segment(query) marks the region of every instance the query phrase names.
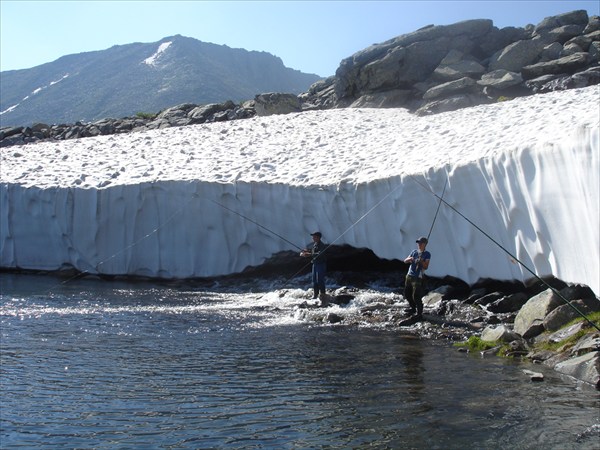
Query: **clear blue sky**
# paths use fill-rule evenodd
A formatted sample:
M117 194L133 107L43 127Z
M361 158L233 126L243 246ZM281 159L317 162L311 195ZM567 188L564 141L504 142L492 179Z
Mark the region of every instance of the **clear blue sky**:
M469 19L489 18L499 27L537 24L546 17L579 9L586 9L589 15L600 15L600 1L592 1L372 1L214 1L52 1L0 0L0 71L32 67L55 60L64 55L106 49L112 46L138 42L155 42L165 37L177 34L235 48L268 52L281 58L287 67L322 76L333 75L341 60L366 47L415 30L428 24L443 25Z

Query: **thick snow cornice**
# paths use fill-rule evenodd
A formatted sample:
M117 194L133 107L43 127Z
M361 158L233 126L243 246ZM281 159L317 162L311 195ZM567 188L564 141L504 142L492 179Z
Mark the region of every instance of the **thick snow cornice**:
M8 148L2 151L0 198L0 262L3 267L51 270L71 266L84 271L175 278L216 275L240 271L249 265L257 265L277 251L292 249L289 244L216 204L215 200L295 242L303 243L310 232L320 228L326 241L372 249L379 257L403 259L413 247L415 238L428 232L438 200L413 180L413 175L440 194L448 178L445 199L485 230L540 275L552 274L566 281L584 283L599 293L599 155L600 90L598 86L534 96L427 117L417 117L399 109L345 109L302 113ZM527 279L531 276L466 221L442 205L428 249L432 252L431 276L453 275L471 283L481 277ZM385 197L384 201L353 227L356 221Z

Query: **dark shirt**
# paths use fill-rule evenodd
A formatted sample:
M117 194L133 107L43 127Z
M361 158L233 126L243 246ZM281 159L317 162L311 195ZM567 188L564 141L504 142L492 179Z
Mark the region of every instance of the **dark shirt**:
M312 253L311 261L314 263L325 263L326 259L325 250L328 247L321 241L317 241L319 242L314 242L311 249L311 255Z

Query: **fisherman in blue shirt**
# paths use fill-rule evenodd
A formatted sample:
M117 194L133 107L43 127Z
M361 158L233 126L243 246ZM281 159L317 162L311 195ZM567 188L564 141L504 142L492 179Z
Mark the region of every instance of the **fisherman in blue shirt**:
M403 262L410 265L405 281L404 296L410 306L407 312L410 316L416 314L415 319L422 320L423 305L422 301L423 291L423 278L425 270L428 268L431 256L430 252L425 250L428 240L426 237L420 237L416 242L418 245L418 249L413 250L410 254Z
M321 232L317 231L311 234L313 240L313 244L310 250L306 249L302 250L299 256L307 257L311 257L312 263L312 277L314 293L313 299L317 299L320 291L322 301L325 301L326 295L325 284L326 258L324 254L327 247L321 240L322 236Z

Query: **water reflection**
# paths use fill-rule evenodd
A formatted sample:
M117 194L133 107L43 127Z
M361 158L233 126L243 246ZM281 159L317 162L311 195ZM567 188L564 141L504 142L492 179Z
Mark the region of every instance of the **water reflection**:
M29 295L32 287L46 289L50 281L12 279L3 274L0 310L2 402L0 412L3 448L23 447L52 448L68 447L103 448L163 447L204 448L571 448L596 448L599 404L597 393L551 372L545 373L547 382L531 385L517 362L495 359L486 360L456 352L447 343L423 341L412 336L388 330L322 325L292 321L293 311L283 303L273 308L271 299L242 293L181 289L151 284L71 283L63 290L53 290L50 296Z

